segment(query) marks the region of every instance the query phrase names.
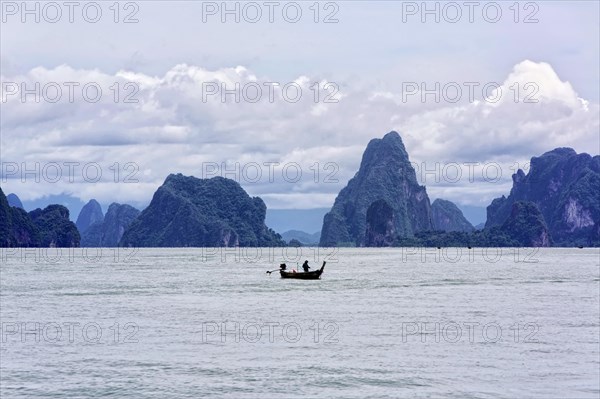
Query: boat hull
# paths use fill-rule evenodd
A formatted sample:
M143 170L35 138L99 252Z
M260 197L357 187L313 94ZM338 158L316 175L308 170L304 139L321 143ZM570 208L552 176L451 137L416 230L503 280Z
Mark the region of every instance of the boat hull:
M320 279L324 269L326 261L325 263L324 261L322 267L318 270L306 272L289 272L282 270L280 270L281 279L282 278L302 279L309 280L313 280Z

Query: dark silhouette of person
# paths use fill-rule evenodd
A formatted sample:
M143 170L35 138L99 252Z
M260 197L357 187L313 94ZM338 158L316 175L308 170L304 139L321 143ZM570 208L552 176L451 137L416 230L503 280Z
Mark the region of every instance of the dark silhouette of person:
M308 264L308 260L304 260L306 261L303 263L302 267L304 271L304 272L308 272L310 268Z

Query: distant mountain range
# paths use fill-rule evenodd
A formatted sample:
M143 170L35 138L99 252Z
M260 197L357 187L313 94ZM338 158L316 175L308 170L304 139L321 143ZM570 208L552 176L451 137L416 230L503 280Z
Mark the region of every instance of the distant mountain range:
M293 240L297 240L299 242L303 245L309 245L314 246L318 245L320 239L321 233L320 231L312 234L307 233L303 231L295 230L290 230L281 234L282 238L288 243Z
M77 218L76 225L80 233L83 234L89 227L95 223L103 221L104 215L101 206L95 199L91 199L81 210Z
M22 209L24 209L23 205L20 199L16 194L12 193L11 193L6 196L8 203L9 206L16 207Z
M283 233L292 230L296 230L304 232L314 232L319 230L322 228L324 215L329 212L330 208L314 208L312 209L267 209L265 222L268 227L283 235Z
M473 226L464 216L462 212L455 204L450 201L441 199L436 199L431 205L434 230L441 230L450 232L457 231L470 232L474 230Z
M119 244L126 230L129 226L139 215L140 211L127 204L112 203L109 207L107 212L102 219L96 221L91 225L82 233L81 246L86 247L117 247ZM88 204L92 203L92 199Z
M77 219L81 212L84 206L88 203L73 195L64 193L55 195L49 195L33 200L22 199L18 197L16 193L11 193L6 195L10 205L12 206L18 206L18 204L13 204L12 201L17 201L21 203L21 206L24 210L29 211L39 208L43 209L49 205L56 204L62 205L69 209L70 217L71 220L76 223ZM132 202L128 203L138 209L144 209L148 204L148 202ZM111 202L103 203L99 201L101 207L105 206L108 207Z
M325 217L320 242L322 246L471 245L502 246L563 246L600 245L600 157L577 153L571 148L559 148L532 159L530 172L526 175L521 169L513 177L514 185L509 196L495 199L487 209L487 221L482 231L476 231L457 206L449 201L438 199L431 205L425 187L418 185L406 150L398 133L390 132L381 139L373 139L366 147L358 173L339 194L331 210Z
M268 210L260 197L250 197L237 182L220 177L203 179L177 174L170 175L155 193L149 205L141 212L127 204L111 204L104 216L100 204L93 200L82 206L76 224L70 221L69 211L65 206L53 204L27 212L17 195L0 193L0 247L93 246L180 247L191 246L282 246L286 245L363 246L600 246L600 157L577 153L571 148L557 148L531 160L531 169L527 175L520 169L513 176L513 187L509 195L494 200L487 208L487 222L474 227L454 203L438 198L431 204L425 187L418 184L405 147L399 134L391 131L381 139L371 139L364 153L358 172L339 193L331 209L301 210ZM266 226L293 227L298 219L304 220L303 228L289 228L281 235ZM302 230L316 231L320 220L322 229L319 233L307 233Z

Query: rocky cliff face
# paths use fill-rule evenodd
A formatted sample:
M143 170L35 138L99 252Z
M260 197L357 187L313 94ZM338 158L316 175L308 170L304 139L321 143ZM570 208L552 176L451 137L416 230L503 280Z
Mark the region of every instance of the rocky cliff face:
M31 218L27 212L20 208L13 207L11 210L10 219L10 231L8 240L3 241L8 242L10 247L41 247L41 237L39 229L32 221Z
M43 209L39 208L29 212L32 222L38 229L40 233L40 247L79 247L80 243L80 235L74 223L70 221L69 214L69 210L65 207L61 205L50 205Z
M37 209L29 213L20 208L10 206L4 194L0 188L0 247L79 247L80 237L75 225L69 219L69 210L62 205L51 205L43 209Z
M81 210L76 221L76 225L80 233L82 234L92 225L97 222L102 222L104 217L102 209L99 203L95 199L91 199Z
M433 228L430 202L424 187L418 184L415 172L399 134L391 131L381 139L374 139L370 141L364 153L359 170L344 189L340 191L330 212L325 215L320 242L321 246L353 245L365 246L367 209L377 200L384 200L394 211L394 229L399 236L411 236L416 232Z
M596 247L600 247L600 221L598 222L596 222L596 223L592 230L588 239L588 245L591 246Z
M470 232L474 230L474 228L470 222L465 218L462 212L455 204L450 201L441 199L436 199L431 205L432 211L433 225L435 230L447 231L448 232L455 231Z
M530 172L526 175L520 169L513 176L513 187L508 197L497 198L488 206L486 227L498 226L503 224L510 214L513 204L518 201L527 201L535 203L540 210L549 229L550 235L557 245L569 245L586 244L596 222L600 220L600 201L598 195L600 191L600 156L591 157L586 153L578 154L571 148L557 148L538 157L531 158Z
M125 231L129 226L133 220L139 216L140 211L129 205L125 204L112 203L109 207L103 221L95 223L88 228L82 236L81 246L86 247L117 247Z
M510 215L500 228L502 232L506 234L518 242L521 246L528 247L549 247L551 243L550 235L542 214L537 205L531 202L525 202L519 201L512 204Z
M394 210L385 200L378 200L371 204L367 211L366 221L365 246L372 247L388 247L393 245L396 239L395 218Z
M6 198L6 197L0 187L0 247L12 247L13 242L12 221L11 212L10 207Z
M259 197L251 198L236 181L219 177L208 179L200 179L179 174L168 176L163 185L156 191L150 204L131 224L122 237L120 245L146 247L178 247L193 246L197 247L264 246L281 246L285 245L280 236L265 226L266 205Z

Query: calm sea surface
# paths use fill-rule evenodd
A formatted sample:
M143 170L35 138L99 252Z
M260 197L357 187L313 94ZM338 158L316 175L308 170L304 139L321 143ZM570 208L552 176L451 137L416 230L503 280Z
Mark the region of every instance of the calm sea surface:
M230 398L412 398L416 397L493 398L598 398L600 394L600 253L598 249L490 250L340 249L298 249L284 252L280 249L164 249L83 251L9 250L1 251L0 300L2 332L0 352L0 395L3 399L48 397L183 398L211 397ZM266 275L265 270L275 269L282 260L294 268L308 258L313 268L328 260L321 281L282 280L277 273Z

